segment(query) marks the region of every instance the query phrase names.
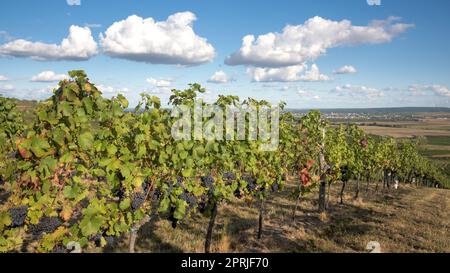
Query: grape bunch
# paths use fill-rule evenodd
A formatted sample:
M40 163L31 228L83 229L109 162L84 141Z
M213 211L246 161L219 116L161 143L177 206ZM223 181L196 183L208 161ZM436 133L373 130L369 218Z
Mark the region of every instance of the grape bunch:
M90 202L88 198L85 198L81 200L80 203L81 207L83 208L87 208L89 206Z
M147 194L150 189L150 184L148 180L149 179L145 179L145 180L141 185L142 188L145 194Z
M94 242L96 247L102 247L101 243L102 241L102 237L106 242L106 246L111 246L114 244L115 240L116 239L112 236L106 236L99 233L98 234L92 235L89 238L90 241Z
M67 249L62 245L57 245L53 248L52 253L57 253L59 254L64 253L68 253Z
M0 186L4 184L6 182L4 181L2 176L0 176Z
M271 186L271 191L273 192L277 192L279 189L279 184L277 183L273 183Z
M257 179L255 177L247 175L245 175L243 179L247 182L247 189L249 192L253 192L253 191L257 190L258 186L256 182L257 182Z
M109 246L113 246L115 242L115 237L111 236L105 236L104 238L106 242L106 245Z
M236 179L236 175L234 173L230 172L226 172L223 174L223 178L226 183L227 187L228 186L232 185L233 181L237 180Z
M234 196L239 199L242 199L243 197L242 193L240 189L236 189L234 192Z
M161 190L159 189L155 189L153 193L153 198L154 200L158 200L162 194Z
M90 241L94 242L96 247L101 247L101 243L102 235L100 234L94 234L96 235L91 235L89 238Z
M28 209L28 207L26 206L22 206L18 207L9 209L9 213L11 217L12 223L11 225L14 229L14 227L20 227L24 225L26 217L27 217Z
M44 233L48 234L54 232L58 227L62 225L62 223L60 219L56 217L44 217L42 218L41 218L38 224L29 226L29 231L35 236L39 236Z
M223 179L226 180L236 180L236 175L234 173L230 172L225 172L223 175Z
M132 202L131 205L132 211L136 211L137 210L144 204L146 196L144 193L135 193L132 198Z
M208 176L202 176L201 178L202 186L203 186L209 189L208 194L209 196L213 196L214 192L214 178L210 175Z

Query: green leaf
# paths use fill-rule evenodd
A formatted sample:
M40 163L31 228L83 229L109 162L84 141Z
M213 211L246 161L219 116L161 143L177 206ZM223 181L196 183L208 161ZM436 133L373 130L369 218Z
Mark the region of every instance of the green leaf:
M78 143L83 150L87 150L93 147L94 137L91 132L85 132L81 134L78 139Z
M119 206L122 211L126 210L130 207L131 203L130 199L128 198L124 199L124 200L120 202Z

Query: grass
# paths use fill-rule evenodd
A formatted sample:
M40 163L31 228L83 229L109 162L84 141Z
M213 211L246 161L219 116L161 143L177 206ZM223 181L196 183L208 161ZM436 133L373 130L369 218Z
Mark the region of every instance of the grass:
M401 183L401 189L375 193L374 184L370 185L368 192L362 191L360 200L353 200L354 182L347 189L345 206L337 204L340 185L332 186L329 209L327 213L318 214L317 209L317 192L313 193L303 198L296 215L296 221L292 222L292 210L295 203L290 193L295 188L292 179L283 192L274 194L267 202L266 207L265 226L262 240L257 240L258 207L255 202L236 201L230 204L224 204L219 209L216 226L214 232L212 250L216 252L365 252L366 244L371 241L380 241L383 252L450 252L450 191L437 189L423 188L418 189ZM181 225L174 230L166 219L155 216L152 221L145 225L140 231L136 246L137 252L203 252L204 238L208 222L206 217L196 216L188 222ZM127 239L124 238L111 252L127 252Z

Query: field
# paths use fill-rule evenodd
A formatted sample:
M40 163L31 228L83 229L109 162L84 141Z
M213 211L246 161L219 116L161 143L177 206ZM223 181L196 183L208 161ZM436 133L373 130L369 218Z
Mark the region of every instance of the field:
M380 136L390 136L396 138L417 138L422 140L422 154L428 157L435 158L450 158L450 114L444 112L442 113L413 113L414 120L408 121L386 121L364 122L359 122L361 128L370 134Z
M398 191L393 190L375 193L374 185L370 185L369 191L362 194L362 199L353 200L353 189L349 187L345 205L339 205L337 197L341 185L337 185L332 188L328 214L318 214L317 209L317 194L311 193L301 201L295 222L292 221L293 199L288 193L296 187L291 179L285 191L276 194L267 201L265 226L262 239L258 240L256 236L258 223L258 205L239 202L224 205L219 209L212 247L215 252L366 252L366 244L371 241L379 241L383 252L450 252L450 191L428 188L416 188L402 184ZM136 246L137 252L203 252L205 234L208 223L208 218L197 217L173 230L169 221L155 217L141 229ZM120 244L107 252L126 252L128 240L125 236Z

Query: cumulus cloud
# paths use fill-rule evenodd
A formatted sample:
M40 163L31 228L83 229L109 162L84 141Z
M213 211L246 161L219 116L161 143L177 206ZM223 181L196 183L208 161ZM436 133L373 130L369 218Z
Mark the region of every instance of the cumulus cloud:
M2 75L0 75L0 81L8 81L9 80L6 76Z
M220 70L218 71L217 71L212 75L208 81L208 82L213 83L219 83L217 84L223 83L227 83L232 80L224 71Z
M1 90L1 87L0 89L1 93L6 97L10 97L25 100L38 100L38 101L47 99L53 95L53 90L57 87L48 86L47 87L41 88L34 88L32 89L28 88L22 89L18 89L14 88L9 90Z
M145 80L152 86L145 91L145 93L152 94L167 94L171 93L171 87L173 80L171 79L161 79L163 78L157 79L153 78L149 78Z
M354 66L348 65L346 65L334 71L334 74L353 74L357 72L356 68Z
M412 92L414 94L422 93L423 94L427 92L432 92L437 95L440 96L446 97L450 97L450 89L446 86L436 84L428 85L420 85L417 84L409 86L408 91Z
M146 82L154 86L155 87L168 87L170 86L172 81L168 79L161 79L150 78L146 79Z
M76 6L82 5L81 4L81 0L66 0L67 4L71 6L77 5Z
M212 45L208 43L206 39L199 36L193 31L193 23L196 19L195 13L187 12L180 12L169 16L166 21L156 21L152 18L144 19L135 15L130 16L126 19L113 24L107 29L105 33L100 34L100 38L104 53L112 57L157 64L197 65L212 61L215 55L215 50Z
M15 90L14 86L11 84L6 84L1 86L0 87L0 91L11 91Z
M36 82L54 82L63 80L69 78L68 75L62 74L56 74L55 72L51 71L44 71L36 75L31 78L31 81Z
M390 17L386 20L379 20L370 22L368 26L355 26L348 20L337 21L329 20L316 16L299 25L287 25L281 33L273 32L258 36L257 38L253 35L248 35L243 38L242 47L236 52L226 58L225 63L229 65L249 65L259 67L273 67L273 68L290 66L302 64L307 61L313 61L326 53L328 49L338 47L365 44L377 44L389 42L395 37L414 26L410 24L394 23L401 18L395 17Z
M68 37L62 40L61 44L50 44L39 42L33 42L22 39L17 39L2 45L0 45L0 56L29 57L35 60L45 61L58 60L68 60L79 61L86 60L97 54L97 49L98 47L92 36L91 31L88 27L81 27L73 25L70 28Z
M101 84L97 84L96 87L98 90L102 92L102 95L108 98L110 98L118 95L119 94L126 94L130 93L130 91L127 87L119 88L113 86Z
M336 87L331 91L336 93L341 96L345 96L364 97L371 99L381 97L385 96L384 95L383 91L379 90L380 89L360 85L356 85L346 84L347 85L339 86Z
M271 68L251 67L247 69L247 73L251 76L252 80L256 82L285 82L308 81L327 81L331 79L327 76L321 73L317 65L315 64L312 65L310 70L307 70L307 66L304 62L303 64L299 65L277 68Z

